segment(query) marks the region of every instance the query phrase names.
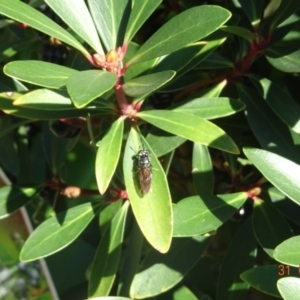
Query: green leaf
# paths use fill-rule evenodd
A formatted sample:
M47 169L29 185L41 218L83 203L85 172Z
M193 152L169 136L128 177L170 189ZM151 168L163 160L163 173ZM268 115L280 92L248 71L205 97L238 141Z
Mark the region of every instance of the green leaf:
M58 1L54 0L44 0L52 9L71 29L91 46L96 52L100 54L104 54L98 35L91 16L88 10L84 0L77 0L70 3L70 0L62 0Z
M299 73L300 71L300 50L298 50L291 52L287 54L277 51L279 50L273 49L268 49L266 57L270 64L277 69L284 72L289 73Z
M20 254L20 260L24 262L32 261L44 257L48 256L62 249L67 246L78 237L80 233L84 230L93 218L98 210L97 206L90 203L84 203L86 204L79 205L66 211L60 213L55 216L48 219L38 226L25 242Z
M135 0L134 2L133 0L133 5L130 16L127 26L125 36L124 43L128 45L129 43L143 24L159 5L162 1L163 0L150 0L146 1L140 0Z
M127 24L128 18L131 8L131 1L127 0L120 0L116 1L110 0L99 1L95 0L88 0L88 3L93 19L102 41L107 51L114 49L117 49L118 46L122 46L124 37L124 32Z
M163 156L164 155L170 152L175 149L186 141L187 140L179 136L173 135L169 133L159 129L160 128L153 127L147 136L147 142L150 144L153 151L157 157Z
M173 207L174 219L174 229L173 236L177 237L188 236L194 236L204 234L217 229L239 209L247 199L247 193L235 193L233 194L227 194L215 196L207 195L202 197L196 196L191 196L180 201Z
M286 239L292 236L292 230L291 228L279 212L272 206L258 199L255 203L255 207L254 212L252 215L252 222L255 235L257 240L270 257L273 257L273 252L276 246L278 245Z
M74 104L77 108L81 108L85 106L89 103L109 90L113 87L117 80L116 74L109 72L97 70L88 70L86 71L78 72L70 76L67 81L67 88L72 100Z
M172 70L176 72L177 73L181 70L194 59L200 55L203 52L203 48L207 45L206 42L200 42L196 43L190 44L189 45L169 54L159 58L157 63L153 69L152 68L152 73L159 72L166 70ZM176 78L177 80L177 75Z
M241 101L239 99L235 99L223 97L217 98L212 97L208 98L202 97L197 97L193 99L189 99L177 105L172 107L173 111L177 111L192 114L200 117L206 119L213 119L228 116L233 114L244 109L246 105Z
M130 291L130 296L135 299L141 299L155 296L169 289L179 282L190 269L195 265L206 248L208 244L209 240L207 237L197 237L193 238L182 238L173 240L170 250L165 254L161 254L154 250L150 251L142 262L136 275L132 283Z
M17 98L12 104L18 106L18 105L23 106L34 109L51 110L76 110L66 91L54 91L46 89L39 89L28 93L22 96Z
M246 115L248 121L255 135L262 147L266 150L272 151L282 156L286 157L300 163L300 157L298 151L296 151L289 131L287 127L273 112L259 93L252 89L238 84L238 89L241 99L246 105L247 114ZM274 130L274 124L276 124L276 130Z
M109 296L105 297L97 297L89 298L86 300L133 300L130 298L125 297L113 296Z
M212 195L213 193L214 187L213 168L211 159L209 151L207 147L195 142L193 147L192 168L193 181L194 187L198 195Z
M100 145L97 152L96 159L96 164L95 168L98 187L101 194L104 194L107 188L116 169L120 154L123 136L124 119L121 117L113 123L109 130L101 141Z
M231 16L230 12L220 7L207 5L205 6L200 6L189 9L172 18L171 20L164 25L145 42L137 52L135 56L128 62L128 65L153 58L165 55L173 52L208 35L223 25Z
M241 37L245 39L250 42L252 42L255 38L255 34L249 30L245 28L236 26L227 26L225 25L220 28L220 29L226 32L228 32Z
M278 280L277 285L277 287L283 299L287 300L296 299L299 297L300 293L300 278L294 277L285 277L287 278L282 278Z
M147 75L136 78L131 80L127 82L123 85L124 91L127 95L134 97L137 97L147 95L157 90L168 82L175 76L176 72L171 70L166 70L168 71L164 71Z
M292 200L300 206L300 193L299 189L300 183L300 179L298 175L300 172L300 166L293 162L274 153L259 149L251 148L244 148L243 151L247 157L269 181Z
M264 98L272 109L282 121L286 124L293 130L298 133L300 133L300 122L299 118L300 112L300 107L288 93L282 88L276 85L272 82L266 78L261 78L259 81L260 85L263 90L263 96Z
M59 89L65 86L67 80L69 76L77 72L76 70L62 66L46 62L40 61L30 60L25 61L16 61L6 64L3 70L6 75L10 76L19 80L31 83L37 85L55 89Z
M276 283L278 279L289 275L295 276L299 276L299 272L298 268L294 268L289 266L281 265L275 264L277 265L258 266L242 273L240 276L243 280L256 289L271 296L280 297L278 290L276 287ZM287 268L284 267L289 267Z
M288 239L283 242L276 247L273 254L274 258L275 259L280 262L286 264L293 266L298 267L300 266L300 255L299 251L300 243L300 236L296 236Z
M248 284L243 282L240 278L240 274L244 271L248 269L253 267L254 263L256 248L256 241L253 232L250 219L246 220L238 230L231 243L224 259L222 263L218 285L217 292L216 300L220 300L229 299L236 300L245 299L248 291Z
M37 192L37 188L23 187L12 185L10 186L5 186L0 188L0 219L4 218L28 203L35 195Z
M129 206L129 201L126 201L118 212L111 221L110 226L106 230L100 242L96 253L93 261L91 273L89 281L88 294L89 297L101 296L108 295L112 287L118 268L121 254L123 237L127 211Z
M154 111L147 111L139 112L136 116L142 119L159 128L171 133L201 144L233 153L237 154L239 153L239 149L229 136L226 135L224 131L212 123L206 120L194 115L177 111L156 110Z
M46 34L70 45L82 52L85 56L89 56L89 54L85 48L70 34L64 29L56 23L47 17L42 13L26 4L18 0L1 0L0 5L0 13L22 23L26 24ZM66 11L68 12L70 6L69 4Z
M132 128L129 135L126 146L123 163L123 169L126 189L132 208L134 214L138 224L143 234L148 241L154 248L163 253L167 252L170 246L171 240L173 219L171 205L171 198L167 183L166 176L160 163L154 155L151 156L152 172L152 181L150 191L146 194L142 194L138 180L137 159L136 154L137 156L138 151L145 147L152 154L153 152L144 138L138 134L136 130Z

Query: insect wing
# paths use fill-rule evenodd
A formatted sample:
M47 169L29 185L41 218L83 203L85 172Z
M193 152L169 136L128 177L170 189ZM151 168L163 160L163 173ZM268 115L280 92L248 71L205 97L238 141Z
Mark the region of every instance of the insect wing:
M147 194L149 191L151 186L151 182L152 176L151 167L140 167L139 170L139 181L141 190L143 194Z

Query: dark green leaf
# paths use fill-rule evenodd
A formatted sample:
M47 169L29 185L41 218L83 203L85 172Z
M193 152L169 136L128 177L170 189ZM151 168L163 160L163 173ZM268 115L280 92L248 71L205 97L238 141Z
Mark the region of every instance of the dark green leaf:
M208 6L201 6L192 8L185 11L171 19L169 22L164 25L145 42L137 52L135 56L128 62L128 65L160 56L171 53L191 43L201 39L216 30L226 22L231 16L230 12L220 7L206 5Z
M195 142L193 149L192 165L192 169L193 181L194 187L198 195L213 195L214 185L213 170L212 163L209 152L208 148L205 146Z
M37 189L32 187L33 188L27 187L21 187L14 185L10 185L12 186L5 186L0 188L0 219L7 217L9 215L15 211L28 203L34 196L37 192Z
M89 281L89 285L88 292L89 297L103 296L108 295L114 282L115 277L118 269L122 246L123 237L126 218L127 211L130 203L126 201L118 212L111 221L110 225L105 232L100 242L96 253L93 261L91 273Z
M298 175L300 172L300 166L293 162L274 153L259 149L251 148L244 148L243 151L247 157L269 181L292 200L300 206L300 193L299 189L300 183L300 179Z
M215 196L206 195L200 198L199 196L192 196L184 199L179 202L173 207L174 219L174 229L173 236L177 237L188 236L194 236L204 234L217 229L219 227L237 211L243 204L247 198L247 193L235 193L233 194L227 194Z
M54 0L44 0L52 9L71 29L91 46L97 53L102 54L104 53L95 27L91 16L88 10L84 0L76 0L76 4L72 3L68 0L62 0L58 1Z
M109 184L114 173L119 159L123 136L124 118L120 118L114 122L109 130L101 141L97 152L95 169L96 173L96 177L99 190L101 194L104 194Z
M13 19L30 26L49 35L50 36L58 39L68 44L81 51L85 56L89 56L89 54L85 48L70 34L64 29L56 23L37 10L22 2L17 0L1 0L0 5L0 13Z
M271 151L297 162L300 162L300 157L298 151L296 151L289 131L285 124L276 116L259 93L252 89L241 85L238 86L240 96L242 101L246 104L247 119L256 137L264 149ZM276 130L274 130L274 124L276 124Z
M227 300L225 299L238 300L245 299L248 291L248 284L243 282L240 278L240 274L244 271L254 266L254 262L256 249L256 243L252 228L251 220L249 218L239 229L233 239L230 245L222 264L217 291L217 295L216 300Z
M124 84L123 87L126 94L133 97L145 96L157 90L168 82L174 77L176 73L175 71L168 70L166 71L160 72L147 75L136 78L129 81Z
M25 242L20 254L20 260L26 262L36 260L40 258L48 256L58 251L67 246L78 237L81 232L86 228L95 215L97 209L96 206L90 203L84 203L86 204L79 205L66 211L60 213L55 216L48 219L38 226Z
M81 108L85 106L89 103L109 90L113 87L117 80L116 74L109 72L97 70L89 70L87 71L77 72L69 77L67 81L67 88L72 100L74 104L77 108Z
M258 199L255 203L255 207L254 212L252 216L252 220L254 232L257 240L270 257L273 257L273 252L276 246L278 245L286 239L292 236L292 229L278 211L270 205Z
M177 111L156 110L154 111L146 111L140 112L136 115L142 119L157 127L173 134L178 135L182 137L208 146L226 151L237 154L240 151L230 137L226 135L224 131L212 123L206 120L194 115Z
M260 22L260 21L264 7L264 5L263 1L259 0L254 0L250 1L246 0L238 0L248 18L253 26L253 27L257 27Z
M194 238L187 238L173 239L170 250L165 254L161 254L153 250L147 255L140 266L139 270L135 277L131 286L130 293L131 297L135 299L148 298L160 294L161 292L169 289L179 282L184 276L196 263L207 246L209 241L208 237L196 237Z
M131 1L127 0L120 0L116 1L108 0L101 1L93 0L88 0L88 4L94 21L102 41L107 51L109 51L123 45L124 33L127 24L129 12L131 9Z
M298 268L295 268L284 265L276 264L277 265L259 266L253 268L242 273L240 277L246 282L253 287L258 290L271 296L280 297L280 295L277 288L276 289L276 284L277 280L283 277L290 275L295 276L299 276L299 272Z
M266 78L261 78L259 81L260 85L263 90L262 92L264 98L270 106L280 119L296 132L300 134L300 123L299 119L300 111L300 107L288 93L283 89L273 83Z
M55 89L59 89L65 86L67 80L70 75L76 73L77 71L73 69L58 65L46 62L40 61L29 60L27 61L14 61L9 63L5 65L4 69L4 73L7 75L22 81L28 82L37 85Z
M147 142L137 132L134 128L132 128L127 141L123 163L123 168L126 190L136 219L143 234L148 241L154 248L163 253L167 252L170 246L171 241L173 220L171 204L171 198L167 183L166 176L161 165L153 153ZM139 176L137 168L137 152L143 148L147 149L152 155L151 163L152 165L152 181L150 190L147 194L143 194L138 180Z

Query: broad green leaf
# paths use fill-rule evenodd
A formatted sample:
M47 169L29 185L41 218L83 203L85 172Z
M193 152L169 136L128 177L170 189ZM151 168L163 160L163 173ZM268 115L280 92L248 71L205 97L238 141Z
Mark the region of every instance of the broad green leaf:
M82 231L86 228L95 215L99 208L91 203L84 203L86 204L79 205L66 211L60 213L55 216L48 219L38 226L25 242L20 254L20 260L24 262L32 261L44 257L48 256L64 248L77 238Z
M227 194L215 196L207 195L201 197L197 196L191 196L180 201L173 207L174 219L174 229L173 236L177 237L201 235L217 229L239 209L247 199L247 193L235 193L233 194Z
M1 0L0 5L0 13L15 20L28 25L46 34L70 45L82 52L85 56L89 56L89 54L85 48L68 32L56 23L47 17L42 13L28 5L18 0ZM67 13L71 6L68 4ZM61 1L57 2L60 3Z
M234 34L243 38L250 42L252 42L255 38L255 34L247 29L242 27L234 26L227 26L225 25L220 28L220 29L226 32Z
M100 54L104 54L98 35L91 16L88 10L84 0L59 0L61 1L53 0L44 0L52 9L73 31L90 45L96 52Z
M152 69L152 73L159 72L166 70L172 70L176 72L177 73L182 69L191 61L201 53L202 53L204 47L207 45L206 42L200 42L196 43L190 44L189 45L169 54L162 57L158 58L158 61L154 68Z
M19 106L17 105L23 106L34 109L53 110L72 110L70 109L76 110L66 91L54 91L46 89L39 89L25 94L14 101L13 105Z
M167 252L170 246L171 241L173 220L171 204L171 198L167 183L166 176L161 165L153 153L147 142L137 132L134 128L132 128L127 141L123 162L123 169L126 189L132 209L138 224L143 234L150 244L161 253ZM152 181L150 191L144 195L141 191L138 178L139 178L137 167L137 152L144 148L152 154L151 158L152 170Z
M153 151L157 157L163 156L164 155L170 152L175 149L186 141L186 139L179 136L173 135L156 127L153 127L147 136L147 142L150 144Z
M238 300L245 299L249 287L247 283L243 282L240 278L240 274L244 271L248 269L253 267L255 258L256 246L256 241L253 232L250 219L246 220L238 230L231 243L224 259L222 263L217 290L216 300L230 299L234 300Z
M31 83L37 85L55 89L59 89L64 87L69 76L77 72L76 70L62 66L46 62L40 61L30 60L25 61L14 61L6 64L3 70L6 75L10 76L19 80Z
M70 76L67 81L67 88L72 100L74 104L77 108L81 108L85 106L89 103L109 90L113 87L117 80L116 74L109 72L98 70L88 70L86 71L78 72Z
M122 142L123 136L124 119L121 117L113 123L109 130L101 141L97 152L95 169L96 173L96 177L99 190L101 194L104 194L109 184L114 173L119 159Z
M192 166L192 170L193 180L194 187L198 195L212 195L213 193L214 187L213 168L211 159L209 151L207 147L196 142L195 142L193 146Z
M99 244L93 261L91 273L89 281L88 294L89 297L104 296L109 294L113 284L118 269L122 247L122 243L123 239L125 224L127 211L129 206L129 201L126 201L118 212L111 221L110 225L105 232Z
M255 135L262 147L266 150L275 152L280 155L288 158L296 162L300 162L300 157L298 151L296 151L291 136L290 132L287 127L276 115L267 104L260 94L253 89L241 85L237 85L241 100L246 104L247 119ZM274 130L274 124L276 124L276 130Z
M14 185L10 185L12 186L5 186L0 188L0 219L7 217L9 215L15 211L28 203L34 196L37 192L37 188L23 187L18 186Z
M273 254L274 258L275 259L280 262L289 265L293 266L298 267L300 266L300 255L299 251L300 243L300 236L296 236L288 239L283 242L276 247Z
M300 278L298 277L286 277L278 280L277 285L277 287L283 299L288 300L296 299L299 297L300 293Z
M225 151L237 154L239 153L239 149L229 136L221 129L212 123L206 120L194 115L177 111L156 110L154 111L147 111L139 112L136 116L142 119L159 128L171 133L201 144L205 145Z
M276 284L277 280L283 277L291 275L294 276L299 276L299 272L298 268L295 268L288 266L277 264L276 265L258 266L254 268L248 270L244 272L240 275L241 279L246 282L254 288L262 292L275 297L280 297L280 295L277 288L276 289Z
M171 108L175 111L177 111L192 114L200 117L206 119L213 119L227 116L235 113L244 109L246 105L241 101L239 99L235 99L223 97L217 98L212 97L208 98L202 97L195 97L197 98L187 100Z
M131 8L131 1L127 0L117 0L119 1L109 0L100 1L94 0L88 0L90 11L99 34L104 45L107 51L109 51L123 45L124 35L125 29L127 24L128 18Z
M288 93L282 88L281 88L266 78L262 78L258 80L263 91L262 92L264 98L270 106L280 119L284 122L293 130L298 133L300 133L300 107Z
M176 73L175 71L167 70L168 71L164 71L147 75L132 79L123 85L124 91L127 95L134 97L137 97L147 95L157 90L162 86L168 82L174 77Z
M298 175L300 171L300 166L293 162L274 153L259 149L253 148L244 148L243 151L247 157L270 182L286 195L293 201L299 205L300 205L300 193L299 189L300 183L300 179Z
M158 253L157 251L153 250L148 253L142 262L138 271L132 283L130 291L130 296L135 299L141 299L155 296L169 289L179 282L190 269L195 265L206 248L208 244L209 240L207 237L196 237L194 238L187 238L173 239L170 250L165 254Z
M293 235L291 228L279 212L274 208L270 205L258 199L255 203L255 207L254 212L252 215L252 219L253 229L257 240L262 247L267 253L272 258L275 247L285 240Z
M127 26L124 41L124 43L128 45L129 43L135 35L136 33L148 18L159 5L162 1L163 0L146 0L148 1L140 0L135 0L134 2L133 0L133 5L129 20Z
M231 16L230 12L220 7L206 5L208 6L199 6L187 10L174 17L164 25L147 40L141 47L136 54L128 63L128 65L153 58L165 55L173 52L208 35L223 25Z
M284 50L285 49L276 48L276 44L273 48L269 48L266 52L266 57L270 64L277 69L284 72L289 73L299 73L300 71L300 50L294 50L292 51L288 49Z

